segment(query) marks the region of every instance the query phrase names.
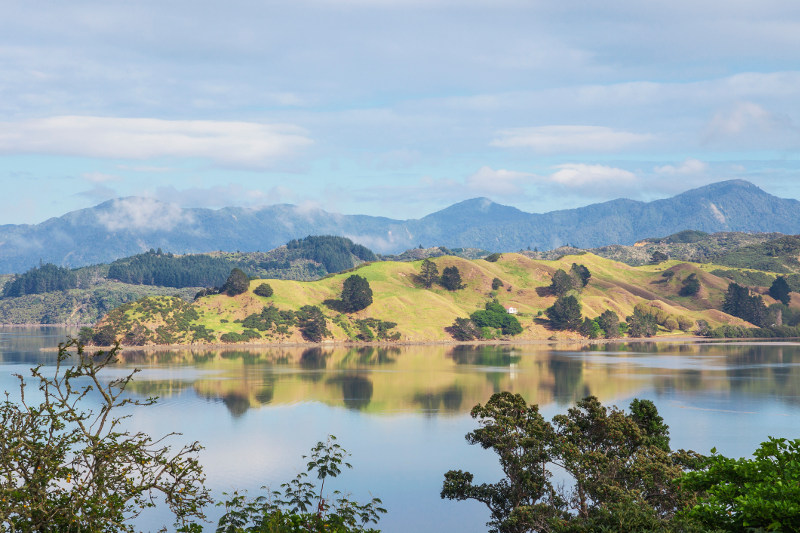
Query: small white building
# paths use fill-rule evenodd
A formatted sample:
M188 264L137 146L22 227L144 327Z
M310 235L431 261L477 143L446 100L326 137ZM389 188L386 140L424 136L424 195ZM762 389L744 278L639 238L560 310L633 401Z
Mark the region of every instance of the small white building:
M509 307L505 307L507 311L508 314L516 314L518 313L518 309L512 306L507 306Z

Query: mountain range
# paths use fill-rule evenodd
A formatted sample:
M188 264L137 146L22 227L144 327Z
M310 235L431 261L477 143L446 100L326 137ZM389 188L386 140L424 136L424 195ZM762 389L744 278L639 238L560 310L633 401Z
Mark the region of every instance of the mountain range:
M500 252L529 248L550 249L566 244L587 248L613 244L631 244L645 238L676 233L682 230L800 233L800 201L775 197L744 180L729 180L694 189L670 198L648 202L620 199L573 209L538 214L529 213L482 198L463 201L419 219L400 220L364 215L345 215L284 204L255 208L226 207L221 209L185 208L148 198L134 197L120 198L32 225L0 225L0 273L19 273L43 261L70 267L106 262L155 248L175 253L196 253L212 251L265 251L309 235L340 235L382 253L397 253L415 246L475 247Z

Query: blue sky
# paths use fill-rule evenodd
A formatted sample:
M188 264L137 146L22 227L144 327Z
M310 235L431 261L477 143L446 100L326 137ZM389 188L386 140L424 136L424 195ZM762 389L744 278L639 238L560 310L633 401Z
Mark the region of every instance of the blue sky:
M144 196L191 207L254 206L285 202L339 212L416 218L464 199L480 196L536 213L623 197L650 200L723 179L744 178L778 196L800 198L800 3L794 0L716 1L359 0L227 1L4 1L0 20L0 176L4 192L0 201L0 223L33 223L115 197Z

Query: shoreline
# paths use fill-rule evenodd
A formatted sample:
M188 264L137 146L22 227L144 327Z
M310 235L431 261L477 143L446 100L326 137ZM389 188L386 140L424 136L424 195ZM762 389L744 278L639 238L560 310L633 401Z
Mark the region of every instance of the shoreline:
M204 351L237 349L298 348L347 348L372 347L445 346L555 346L567 344L594 345L601 345L615 343L650 343L671 342L675 343L732 342L789 342L793 344L800 344L800 338L776 338L772 339L756 338L714 339L707 337L682 335L684 336L669 336L605 339L559 339L555 340L545 339L476 341L422 341L376 342L332 341L314 343L309 342L233 343L178 344L137 346L119 345L120 352L131 351L147 352L188 351ZM114 346L85 346L85 352L109 351ZM46 352L57 351L57 347L39 349Z

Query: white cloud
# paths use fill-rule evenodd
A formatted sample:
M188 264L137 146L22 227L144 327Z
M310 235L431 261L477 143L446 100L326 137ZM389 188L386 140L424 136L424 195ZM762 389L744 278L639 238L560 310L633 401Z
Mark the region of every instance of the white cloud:
M633 184L636 180L636 176L632 172L619 168L602 165L576 164L565 164L556 166L558 170L549 176L550 181L572 188L591 186L599 184Z
M777 149L797 148L800 144L800 131L788 115L772 112L761 105L748 101L738 102L723 111L717 112L708 123L706 128L705 143L717 144L754 149L762 148Z
M109 211L97 213L98 221L110 231L129 230L141 230L150 231L161 230L168 231L179 225L188 225L194 222L192 216L176 204L164 203L152 198L142 197L132 197L114 200Z
M506 196L523 194L523 185L533 177L533 174L515 171L500 169L495 170L487 166L483 166L475 173L469 176L466 180L466 185L471 190L482 194Z
M691 175L705 173L708 169L708 164L702 161L693 158L689 158L678 165L670 165L658 166L653 169L655 173L665 175Z
M506 129L498 132L499 137L492 141L489 145L504 148L529 148L538 153L547 154L575 152L612 152L651 140L652 135L615 130L611 128L598 126L564 125L554 125L550 126Z
M146 159L164 157L203 158L224 166L247 167L267 167L311 144L312 140L298 127L285 124L267 124L248 122L191 120L173 120L79 116L61 116L49 118L0 123L0 153L30 153L128 159Z
M97 184L110 182L121 181L121 177L111 174L104 173L98 172L91 172L82 174L82 178L88 182Z

